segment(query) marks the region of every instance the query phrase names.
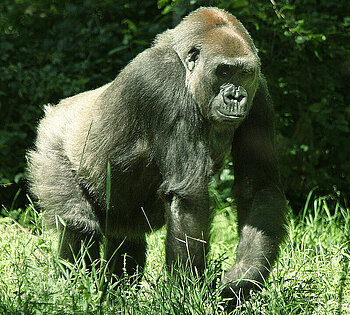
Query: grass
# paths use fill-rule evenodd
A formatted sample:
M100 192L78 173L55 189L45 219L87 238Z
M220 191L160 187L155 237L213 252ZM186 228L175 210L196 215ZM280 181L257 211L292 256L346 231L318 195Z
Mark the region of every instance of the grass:
M64 269L63 264L56 256L57 236L53 231L42 231L40 216L32 207L28 207L22 218L23 223L30 220L31 224L20 224L9 217L0 217L0 314L193 314L225 314L220 296L220 284L213 286L213 282L222 275L222 267L227 269L234 261L237 242L235 214L226 203L219 202L213 224L211 257L203 282L194 275L182 273L180 279L168 278L164 269L164 247L165 229L155 232L148 236L148 259L144 277L139 287L128 278L118 280L112 284L106 282L105 268L95 269L89 275L83 270L81 261ZM252 297L232 314L350 314L350 281L349 277L350 243L350 219L349 210L337 204L329 208L330 203L326 198L308 199L304 212L297 217L291 215L288 236L281 248L281 256L262 292L253 293Z

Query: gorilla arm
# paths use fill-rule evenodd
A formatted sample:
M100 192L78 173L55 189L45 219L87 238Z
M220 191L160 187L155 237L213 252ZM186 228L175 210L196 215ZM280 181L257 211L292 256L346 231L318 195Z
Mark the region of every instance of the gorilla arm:
M203 135L205 132L201 129L199 120L191 111L189 117L193 119L192 124L183 121L186 117L177 122L176 127L172 129L172 133L166 136L168 145L163 147L164 149L161 167L164 178L161 188L162 194L165 198L166 208L167 233L166 244L166 259L168 267L185 263L189 263L191 267L196 267L200 272L204 270L210 220L208 188L208 184L211 174L212 164L208 152L208 147ZM185 111L184 116L187 115Z
M205 258L208 245L209 209L207 196L202 199L205 202L199 202L196 200L183 199L177 195L173 195L168 209L167 210L167 227L166 250L166 261L168 266L178 266L178 263L182 264L187 263L193 268L193 267L197 268L199 272L203 272L205 265Z
M235 179L235 198L237 205L239 232L239 242L236 261L235 265L225 275L226 286L222 295L229 297L246 295L251 288L259 288L268 276L271 266L278 256L278 246L284 236L285 215L287 207L285 198L282 190L278 172L274 143L273 109L270 100L265 80L260 77L260 83L249 116L245 122L237 129L233 143L232 151Z

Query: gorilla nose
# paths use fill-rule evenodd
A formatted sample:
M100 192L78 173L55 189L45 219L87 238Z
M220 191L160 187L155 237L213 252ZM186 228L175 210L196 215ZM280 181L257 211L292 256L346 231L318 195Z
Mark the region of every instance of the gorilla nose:
M227 84L223 86L222 85L221 90L223 97L224 102L226 106L226 109L233 112L237 114L245 114L246 105L247 101L247 93L245 89L241 86L236 86L232 84Z

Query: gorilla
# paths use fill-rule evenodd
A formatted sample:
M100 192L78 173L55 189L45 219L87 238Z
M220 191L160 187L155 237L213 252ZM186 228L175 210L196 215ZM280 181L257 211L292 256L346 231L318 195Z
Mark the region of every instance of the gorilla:
M250 289L261 287L278 255L278 247L285 233L285 215L287 207L277 168L274 129L274 114L265 79L260 70L260 61L252 39L242 24L231 14L216 8L200 8L184 18L178 26L157 36L152 46L141 53L128 64L113 81L99 88L64 99L56 106L45 106L45 115L39 125L35 147L27 153L30 190L45 213L46 224L54 228L58 216L65 226L59 256L72 262L79 252L82 242L92 242L89 251L91 262L100 257L100 242L104 236L107 240L104 257L113 261L115 275L120 275L125 269L130 275L144 266L146 249L145 234L166 224L166 266L189 264L199 272L204 270L211 216L209 205L208 184L211 177L222 169L225 161L231 153L234 169L234 196L238 211L239 241L235 265L224 275L223 297L248 295Z

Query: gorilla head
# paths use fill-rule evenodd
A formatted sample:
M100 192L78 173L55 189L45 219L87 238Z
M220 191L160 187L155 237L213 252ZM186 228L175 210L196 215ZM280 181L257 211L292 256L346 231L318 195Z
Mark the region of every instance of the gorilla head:
M260 73L260 63L257 51L248 33L239 21L234 17L220 10L212 8L199 10L186 17L171 33L175 40L174 47L186 70L186 83L192 95L199 105L201 112L205 118L209 119L214 123L225 123L235 125L239 124L247 115L252 103L258 84L258 80ZM160 41L163 36L159 36Z
M60 251L61 257L71 260L79 253L81 242L92 240L93 244L89 249L91 260L99 259L99 245L102 235L106 237L105 259L113 260L114 271L118 276L124 271L133 273L136 267L142 268L145 262L145 233L166 224L167 228L166 249L167 266L189 261L194 268L204 270L210 222L208 183L212 175L221 169L227 156L231 153L234 166L235 180L234 189L237 208L240 240L235 264L225 275L223 295L232 297L243 294L263 283L278 253L278 245L284 234L286 202L280 184L274 145L274 115L265 81L260 71L260 62L249 34L238 20L227 12L214 8L201 8L188 16L175 28L160 34L151 47L140 54L121 71L114 81L99 88L62 100L57 106L47 106L45 114L39 125L35 148L27 153L31 190L45 211L46 222L54 227L58 215L65 224ZM110 198L107 206L107 167L109 161L111 173ZM129 257L124 268L124 252Z

